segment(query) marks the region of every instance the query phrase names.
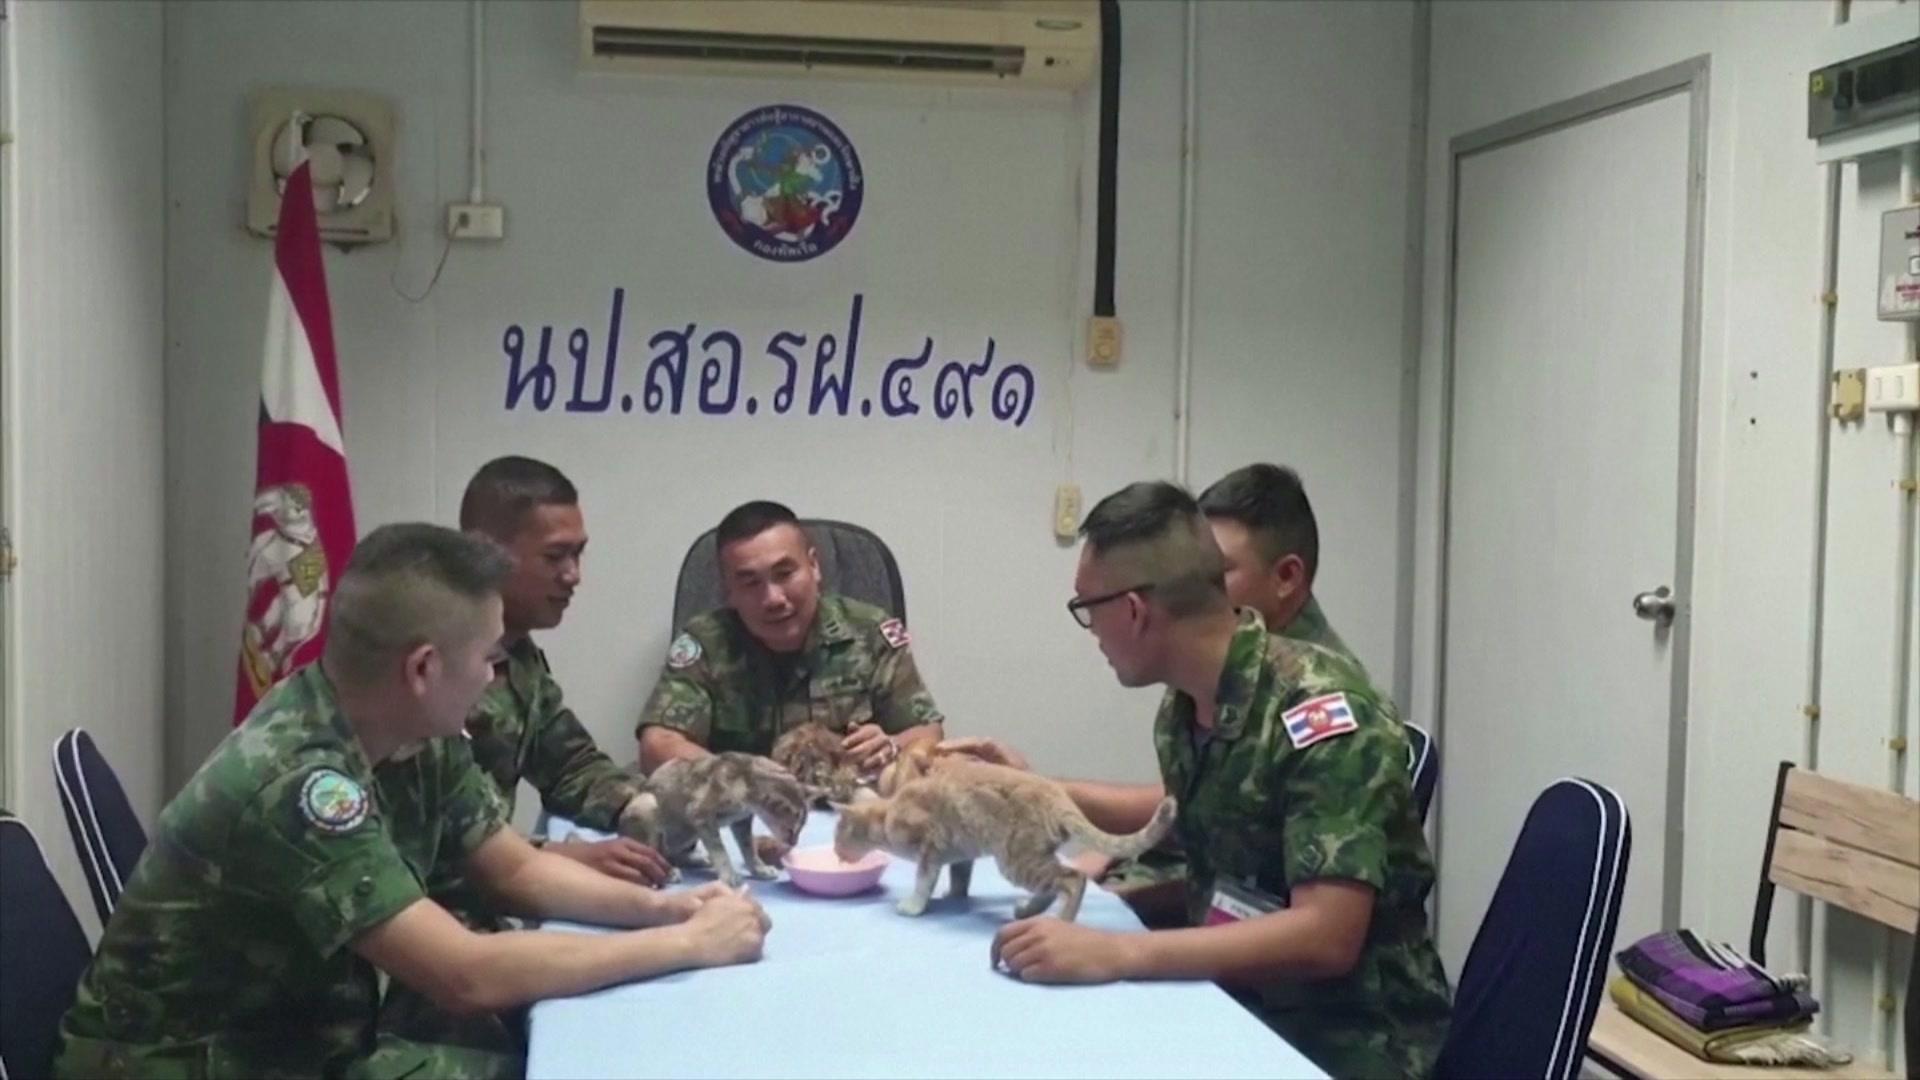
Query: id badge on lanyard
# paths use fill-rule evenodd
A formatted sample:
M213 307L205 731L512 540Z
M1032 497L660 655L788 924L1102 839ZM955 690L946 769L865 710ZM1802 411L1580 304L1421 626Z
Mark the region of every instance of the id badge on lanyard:
M1288 907L1288 899L1254 888L1251 879L1242 883L1221 876L1216 881L1202 926L1216 926L1256 918ZM1196 761L1193 776L1184 794L1190 802L1198 789L1212 750L1212 739L1189 741Z
M1287 900L1229 880L1222 879L1216 881L1203 926L1214 926L1251 919L1287 908Z

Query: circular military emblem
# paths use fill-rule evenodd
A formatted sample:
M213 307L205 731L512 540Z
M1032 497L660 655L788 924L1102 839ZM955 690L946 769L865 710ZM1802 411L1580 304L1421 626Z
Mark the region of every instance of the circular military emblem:
M369 807L366 790L350 777L331 769L319 769L308 776L301 787L300 804L303 814L311 824L329 833L343 833L354 829L366 819Z
M668 667L675 669L682 669L690 666L698 660L702 654L702 649L698 641L688 633L682 633L672 642L667 657Z
M837 246L855 224L862 206L864 177L858 156L845 134L825 116L804 107L783 104L763 107L741 116L722 133L710 154L706 179L711 208L721 227L737 245L763 258L778 262L801 262L815 257Z

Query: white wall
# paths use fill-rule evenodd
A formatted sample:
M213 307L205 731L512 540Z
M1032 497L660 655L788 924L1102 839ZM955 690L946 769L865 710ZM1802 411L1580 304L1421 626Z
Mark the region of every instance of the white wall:
M1697 537L1682 923L1730 940L1746 941L1776 765L1802 759L1818 414L1819 238L1822 177L1805 134L1804 81L1815 41L1829 21L1826 3L1689 3L1530 4L1450 2L1433 7L1427 226L1414 671L1416 705L1433 701L1440 366L1445 276L1448 143L1465 132L1701 54L1711 57L1701 341ZM1835 433L1827 621L1827 686L1819 735L1819 767L1847 779L1884 785L1892 663L1893 443L1883 420ZM1900 331L1874 321L1871 274L1879 212L1893 205L1892 171L1880 163L1845 170L1838 365L1898 363ZM1836 973L1823 990L1836 1033L1857 1046L1865 1042L1867 1009L1863 953L1836 953ZM1770 947L1783 966L1793 963L1793 904L1779 904ZM1858 4L1855 17L1887 10L1888 4Z
M96 923L59 805L51 764L52 744L69 726L86 726L120 776L135 809L149 822L162 802L162 581L166 574L162 515L163 145L160 108L162 16L156 4L11 4L13 171L9 201L6 424L10 452L6 485L21 565L13 582L9 700L16 808L40 839L88 930Z
M169 613L170 777L181 780L225 729L235 647L268 246L241 233L245 92L276 83L364 88L392 95L400 113L400 242L327 259L343 373L348 449L361 528L405 517L452 521L465 478L488 456L517 450L553 460L580 484L593 541L582 597L546 645L571 699L605 745L622 756L668 639L672 576L687 542L743 498L778 496L806 514L862 521L890 540L903 566L920 662L955 731L1006 733L1052 769L1127 777L1151 776L1150 693L1118 690L1094 646L1066 617L1073 555L1047 531L1054 484L1071 479L1090 502L1131 480L1169 475L1172 463L1182 7L1127 4L1117 290L1129 354L1116 373L1075 368L1092 267L1093 99L812 82L666 81L579 75L573 4L488 4L488 194L508 207L504 245L455 248L431 297L412 305L439 257L443 205L466 191L467 6L174 3L167 8L168 328ZM1299 462L1321 506L1329 611L1378 672L1393 672L1400 335L1412 9L1404 4L1220 4L1201 7L1194 483L1255 459ZM881 365L934 335L941 359L976 357L986 335L1037 374L1040 396L1026 426L905 419L576 415L503 411L503 330L554 325L563 402L571 385L565 335L586 326L598 364L612 288L626 288L621 387L639 397L648 334L690 321L733 328L749 345L748 387L765 399L774 375L757 347L778 326L815 334L844 322L854 292L865 294L858 388L875 387ZM868 173L866 209L847 243L803 268L763 263L732 248L707 212L699 171L719 130L750 107L782 100L820 108L852 136ZM1339 79L1342 63L1365 64L1380 82L1357 95Z

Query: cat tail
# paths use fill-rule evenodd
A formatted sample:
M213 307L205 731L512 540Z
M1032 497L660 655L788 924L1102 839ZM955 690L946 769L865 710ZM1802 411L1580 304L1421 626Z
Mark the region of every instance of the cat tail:
M1169 831L1175 819L1178 804L1173 797L1166 797L1161 801L1149 823L1137 832L1123 835L1109 834L1097 828L1076 809L1067 814L1063 823L1069 837L1102 854L1118 859L1134 858L1154 847Z

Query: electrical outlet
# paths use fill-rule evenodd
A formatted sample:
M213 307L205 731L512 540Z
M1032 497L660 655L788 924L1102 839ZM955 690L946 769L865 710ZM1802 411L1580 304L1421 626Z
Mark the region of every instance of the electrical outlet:
M1056 491L1054 505L1054 520L1053 527L1055 536L1061 541L1071 541L1077 534L1080 522L1081 502L1081 492L1076 484L1061 484Z
M1123 328L1119 318L1095 316L1089 320L1087 336L1089 365L1096 368L1116 368L1121 360L1123 349Z
M1920 363L1866 368L1866 409L1873 412L1909 412L1920 411Z
M500 241L504 239L504 207L496 204L450 204L448 208L447 230L449 238L455 240Z

